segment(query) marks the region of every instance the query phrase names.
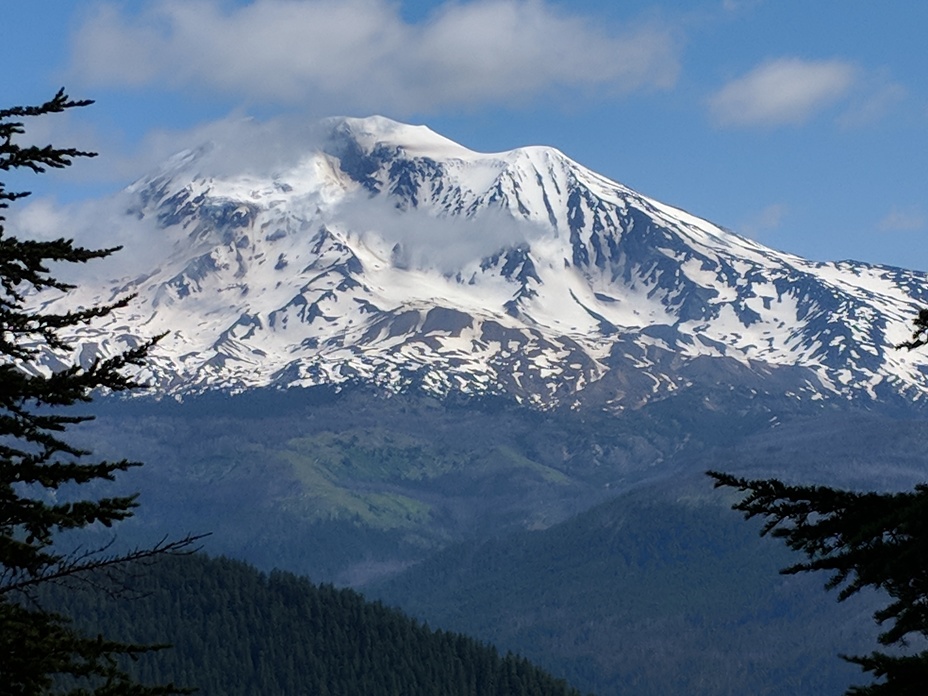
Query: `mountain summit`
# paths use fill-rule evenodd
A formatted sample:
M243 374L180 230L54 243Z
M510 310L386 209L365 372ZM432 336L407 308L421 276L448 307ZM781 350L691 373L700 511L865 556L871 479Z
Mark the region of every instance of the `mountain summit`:
M592 402L626 409L702 380L772 385L798 399L838 395L876 399L928 386L925 357L891 349L907 335L911 316L928 301L927 274L854 262L816 263L773 250L598 175L551 148L530 147L492 154L475 153L425 128L375 117L327 119L310 127L300 147L215 141L181 153L119 194L125 215L114 224L139 229L137 245L152 252L146 274L88 283L72 295L47 301L60 304L106 301L123 292L139 294L129 310L81 333L76 342L83 361L163 330L171 333L160 345L147 377L163 393L368 382L393 391L417 387L433 393L502 393L541 407Z

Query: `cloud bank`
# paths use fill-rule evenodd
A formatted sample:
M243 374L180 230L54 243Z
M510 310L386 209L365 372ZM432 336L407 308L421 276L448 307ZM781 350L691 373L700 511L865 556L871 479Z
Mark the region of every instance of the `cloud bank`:
M745 75L730 82L712 96L709 101L709 110L714 121L720 126L762 126L771 127L802 124L846 95L857 81L857 70L850 64L839 60L809 61L793 58L785 58L764 63Z
M466 219L438 216L427 210L396 208L396 199L386 195L371 196L365 188L348 185L346 193L332 196L332 206L320 210L315 188L306 199L296 195L290 202L290 211L302 219L313 221L314 228L324 224L358 237L383 257L404 268L435 269L450 275L506 248L544 241L554 233L549 226L515 218L506 211L490 208ZM223 180L263 185L275 179L297 185L308 158L328 143L333 121L314 122L290 115L263 121L253 118L231 117L179 134L160 133L148 143L147 156L165 152L141 182L146 186L153 180L170 179L173 193L194 179L217 179L213 195L222 196ZM106 198L61 204L49 196L29 199L9 212L10 227L19 236L46 240L64 236L90 248L124 247L118 254L86 265L61 267L61 276L71 282L95 281L101 278L114 279L143 275L170 256L176 242L187 237L190 230L160 227L156 214L137 217L138 195L134 185Z
M383 196L369 197L364 191L349 196L339 205L333 220L340 226L358 235L385 257L392 247L394 264L404 268L436 269L445 274L452 274L502 250L524 245L533 246L553 236L553 229L542 224L517 218L502 210L486 209L469 218L438 217L426 211L413 208L400 211L395 207L395 200Z
M127 199L123 193L108 198L61 204L49 197L32 199L8 213L9 227L18 238L49 240L61 238L74 239L77 244L92 249L123 247L119 251L103 259L96 259L84 264L59 264L53 269L57 278L77 285L102 279L115 279L138 276L150 272L155 264L168 255L172 241L158 225L155 218L138 219L126 213Z
M324 101L328 110L390 111L398 114L433 112L445 108L525 101L554 88L615 93L673 86L679 69L677 43L671 31L653 23L619 31L537 0L484 0L445 3L423 20L412 24L401 17L398 4L382 0L258 0L238 7L212 0L158 0L140 13L130 14L123 5L103 4L87 17L72 39L72 70L79 78L95 85L138 86L166 83L177 89L198 90L256 102L306 106Z

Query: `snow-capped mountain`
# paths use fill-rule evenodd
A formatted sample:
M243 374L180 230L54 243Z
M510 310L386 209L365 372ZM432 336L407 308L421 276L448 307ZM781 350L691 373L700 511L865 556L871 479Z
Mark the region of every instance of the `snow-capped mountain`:
M182 152L120 194L125 216L114 224L139 229L136 245L150 251L146 274L90 283L50 304L100 302L130 292L139 294L130 307L81 332L76 344L82 360L113 351L142 337L168 331L152 359L150 381L166 393L364 381L395 390L415 386L438 394L502 392L541 406L578 403L590 398L619 407L632 406L696 380L791 375L781 388L798 397L914 395L928 384L927 357L891 348L909 335L910 320L928 298L924 273L858 263L815 263L770 249L589 171L553 148L531 147L492 154L475 153L426 129L374 117L329 119L316 125L306 143L274 167L215 173L216 152L234 150L236 143L221 142Z

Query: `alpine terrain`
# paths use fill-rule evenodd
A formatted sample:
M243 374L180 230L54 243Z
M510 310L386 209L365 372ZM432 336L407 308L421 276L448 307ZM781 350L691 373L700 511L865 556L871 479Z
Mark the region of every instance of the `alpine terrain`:
M71 355L44 354L39 370L90 360L165 332L142 376L162 398L100 398L77 443L101 456L148 462L118 490L140 491L140 511L119 530L119 543L131 545L189 532L211 532L204 550L360 589L444 630L463 632L522 654L583 690L624 695L749 693L775 695L839 693L860 675L835 655L860 653L873 643L873 598L837 604L821 593L825 578L785 579L776 572L797 559L730 510L732 499L711 488L706 469L874 490L907 487L923 479L928 351L897 350L928 297L926 273L854 262L819 263L778 252L591 172L554 149L533 146L489 155L471 151L421 127L376 117L331 119L309 125L244 123L177 155L100 206L92 218L100 244L127 247L109 261L89 265L72 293L37 295L47 312L135 296L124 309L78 330Z
M816 263L773 250L598 175L551 148L527 147L494 154L475 153L425 128L375 117L329 119L302 129L305 146L277 153L272 143L253 143L265 162L245 161L230 167L228 154L243 144L217 140L180 153L118 195L119 216L107 223L137 234L130 245L146 251L146 268L140 275L111 270L112 280L83 283L79 295L40 299L53 305L90 304L137 292L129 308L82 332L76 343L81 361L109 353L144 336L169 332L156 351L149 378L160 393L179 395L216 390L366 383L394 392L416 388L432 394L503 394L537 407L596 405L614 411L636 407L700 380L776 390L798 400L828 397L918 399L928 382L928 356L891 348L906 337L909 320L928 299L925 273L854 262ZM62 357L47 355L50 368Z

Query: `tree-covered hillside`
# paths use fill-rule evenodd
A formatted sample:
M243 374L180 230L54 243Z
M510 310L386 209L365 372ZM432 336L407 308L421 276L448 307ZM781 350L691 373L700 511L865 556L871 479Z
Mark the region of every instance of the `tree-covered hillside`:
M575 685L602 695L635 696L746 694L765 696L842 693L859 676L855 667L835 657L840 653L854 653L871 642L876 631L869 618L875 603L869 595L838 606L821 595L825 577L781 577L777 571L790 559L787 551L772 541L758 538L758 525L746 524L726 508L732 498L712 493L702 480L664 484L624 495L554 527L457 545L364 592L444 628L480 636L505 649L517 650L536 663L567 677Z
M133 480L127 492L141 491L141 511L119 531L129 543L157 540L163 533L213 532L205 547L211 553L239 557L263 568L282 567L320 580L356 586L420 560L453 542L516 530L546 528L644 482L670 477L684 469L702 472L718 459L693 460L770 429L774 405L783 419L797 406L753 397L726 409L705 406L702 394L685 395L620 415L592 411L540 413L497 398L441 402L418 394L384 395L358 387L337 393L324 389L250 392L234 396L211 394L183 400L102 400L96 405L100 418L82 431L85 443L101 454L122 453L150 463Z
M789 559L728 511L729 502L712 497L703 472L713 467L751 476L777 475L791 481L830 480L849 487L887 489L907 486L923 477L925 424L919 413L857 410L832 404L796 405L753 396L724 405L710 394L684 394L630 413L535 412L500 401L442 402L412 394L385 397L359 389L336 393L317 390L203 396L182 402L101 400L99 420L83 431L89 445L101 452L125 452L151 463L134 480L141 490L141 513L120 526L119 538L130 543L158 540L161 534L212 531L205 549L250 561L262 568L278 567L367 591L378 579L397 578L384 598L436 626L460 631L517 652L599 694L661 694L686 687L686 694L746 693L773 694L839 692L855 679L854 669L833 656L860 650L872 639L871 604L835 607L822 596L817 578L781 580L777 572ZM605 500L614 500L573 520L572 516ZM857 644L842 641L870 630Z
M81 585L76 589L48 588L42 601L71 616L85 631L100 631L122 640L145 643L172 642L175 647L148 656L128 668L144 682L172 681L197 688L200 696L292 696L300 694L343 696L363 694L367 696L483 696L580 696L577 691L512 654L501 656L495 648L459 634L432 630L397 611L366 601L356 592L317 584L283 571L264 574L241 562L197 556L171 557L130 571L116 586L108 582Z

